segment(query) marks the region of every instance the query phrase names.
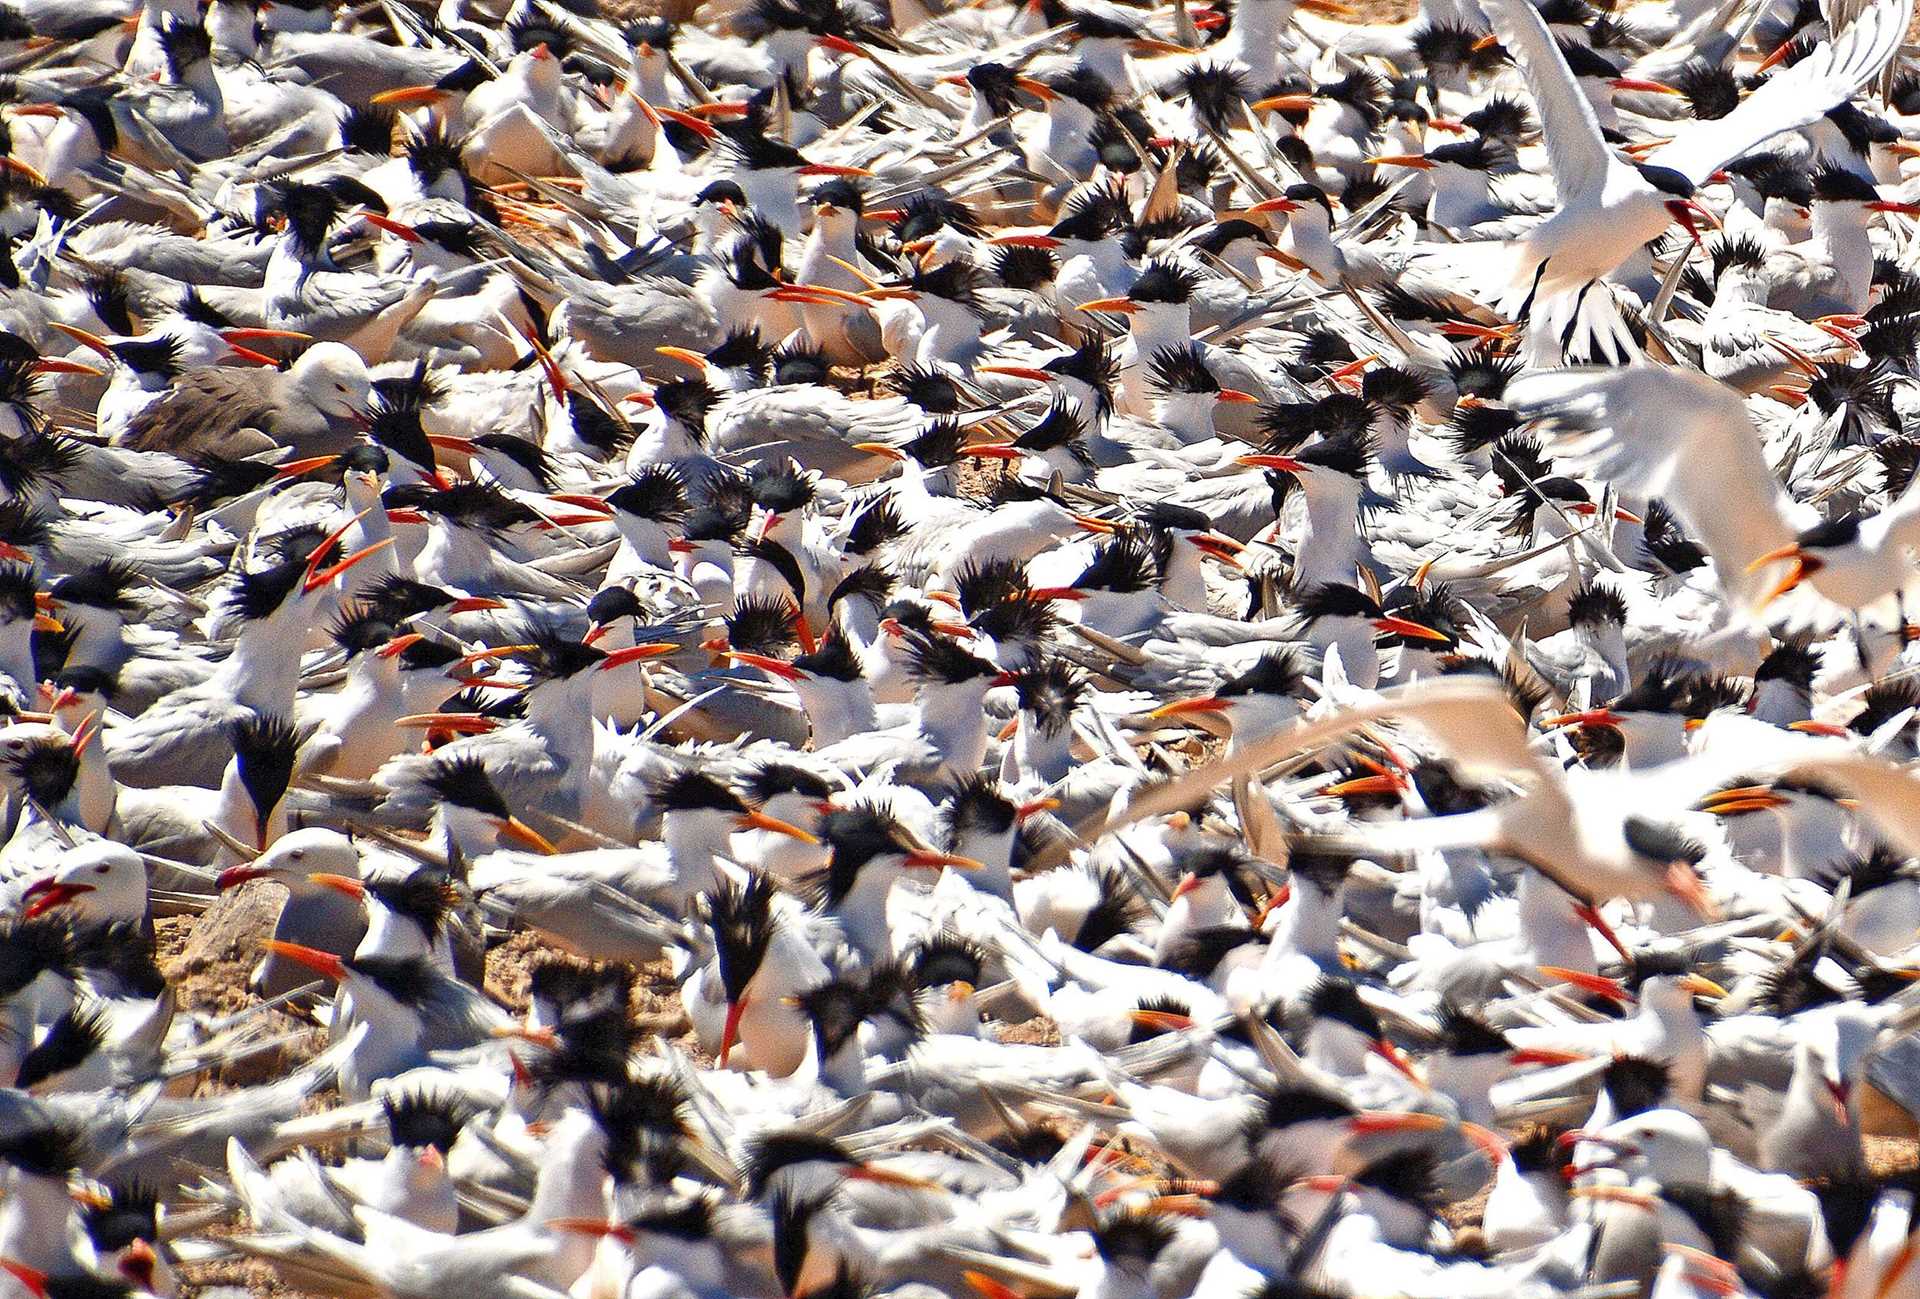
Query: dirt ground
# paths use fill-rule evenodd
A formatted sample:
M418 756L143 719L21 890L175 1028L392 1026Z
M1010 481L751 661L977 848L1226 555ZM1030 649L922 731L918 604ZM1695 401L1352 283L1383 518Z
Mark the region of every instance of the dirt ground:
M187 953L196 917L174 916L157 919L158 959L183 1009L215 1016L228 1015L254 1004L245 982L257 954L245 949ZM648 1036L668 1039L704 1067L713 1063L695 1039L666 960L640 968L632 1002L633 1016ZM283 1051L242 1062L201 1082L200 1092L209 1094L263 1082L303 1063L325 1047L325 1030L300 1014L272 1012L270 1026L276 1034L294 1034L294 1041ZM237 1260L186 1267L181 1273L182 1297L190 1299L214 1289L239 1288L257 1299L321 1299L283 1284L267 1262ZM525 1013L531 968L550 949L529 933L518 933L495 946L487 954L485 989L494 1000L514 1013ZM1042 1016L1004 1032L1007 1041L1057 1046L1058 1028ZM247 1224L236 1220L200 1234L216 1237L244 1232ZM327 1092L314 1098L315 1109L337 1104L337 1096Z

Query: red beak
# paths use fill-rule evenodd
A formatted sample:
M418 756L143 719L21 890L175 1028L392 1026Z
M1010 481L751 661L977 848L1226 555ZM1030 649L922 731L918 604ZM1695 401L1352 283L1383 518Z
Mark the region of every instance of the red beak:
M740 1000L729 1003L723 1029L723 1035L718 1056L718 1064L723 1068L727 1067L730 1053L738 1041L741 1021L746 1005L746 1000L743 996Z
M94 891L93 885L58 883L50 879L43 879L28 887L22 894L22 898L27 904L22 914L24 919L33 919L86 893Z

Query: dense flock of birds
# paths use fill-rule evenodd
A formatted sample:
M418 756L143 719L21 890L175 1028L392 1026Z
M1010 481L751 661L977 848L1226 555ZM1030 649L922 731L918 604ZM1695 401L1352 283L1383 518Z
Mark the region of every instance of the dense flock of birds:
M137 1299L258 1288L386 1299L1916 1299L1920 1294L1920 605L1919 66L1902 63L1913 0L1426 0L1411 20L1369 23L1337 1L713 0L681 18L605 14L590 0L6 0L0 26L0 1299Z

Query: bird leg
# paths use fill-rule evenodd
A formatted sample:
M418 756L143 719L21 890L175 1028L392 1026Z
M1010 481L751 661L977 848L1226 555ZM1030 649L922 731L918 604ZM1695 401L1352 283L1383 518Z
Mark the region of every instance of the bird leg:
M1589 280L1582 287L1577 295L1568 321L1562 332L1560 343L1563 360L1568 350L1571 339L1578 324L1579 314L1585 298L1596 281Z
M1531 286L1517 313L1517 321L1525 321L1530 315L1532 307L1549 260L1544 258L1536 269Z

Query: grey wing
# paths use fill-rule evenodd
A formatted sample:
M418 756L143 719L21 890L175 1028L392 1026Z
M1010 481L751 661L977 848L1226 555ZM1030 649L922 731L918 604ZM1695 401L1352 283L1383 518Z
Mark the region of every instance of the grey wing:
M853 402L834 391L808 385L772 388L743 394L730 400L713 420L713 446L721 453L736 454L752 450L761 455L794 455L810 466L853 486L870 481L891 464L883 458L853 448L855 443L872 442L900 445L919 434L922 423L916 409L898 397Z
M575 294L566 300L568 325L578 328L587 351L597 359L631 364L656 381L674 376L675 366L657 353L658 346L669 345L704 351L718 341L719 327L713 312L689 285L661 277L647 277L630 286L592 285L588 292Z
M1722 587L1742 607L1754 608L1769 588L1768 574L1746 572L1751 562L1794 539L1794 506L1762 452L1760 441L1740 399L1728 387L1698 372L1649 364L1609 368L1580 367L1533 372L1513 382L1505 396L1516 413L1559 437L1554 453L1572 458L1578 469L1606 479L1622 492L1666 499L1713 555Z
M146 787L168 784L189 784L215 789L233 752L225 733L227 725L252 711L230 700L217 697L208 689L196 687L161 702L123 726L109 728L103 737L116 779L127 786Z
M1778 73L1725 117L1695 124L1678 132L1672 142L1646 157L1648 163L1677 170L1698 186L1722 166L1777 135L1816 122L1882 70L1897 51L1913 16L1913 0L1875 0L1850 25L1795 65Z

